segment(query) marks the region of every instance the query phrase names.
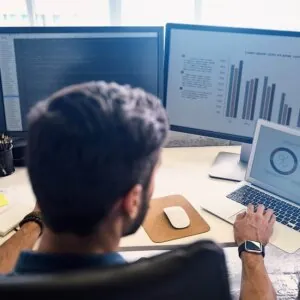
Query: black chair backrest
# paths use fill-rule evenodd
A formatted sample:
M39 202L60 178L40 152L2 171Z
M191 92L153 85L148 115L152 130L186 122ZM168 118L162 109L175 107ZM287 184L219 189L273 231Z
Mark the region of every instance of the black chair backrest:
M77 273L68 273L45 275L10 276L0 280L0 294L3 299L12 299L10 297L34 298L49 299L61 299L65 297L77 299L105 299L156 300L171 300L182 299L191 300L195 299L226 300L231 299L227 271L224 254L221 248L211 241L200 241L194 244L177 249L155 257L140 260L135 263L112 267L106 269L81 271Z

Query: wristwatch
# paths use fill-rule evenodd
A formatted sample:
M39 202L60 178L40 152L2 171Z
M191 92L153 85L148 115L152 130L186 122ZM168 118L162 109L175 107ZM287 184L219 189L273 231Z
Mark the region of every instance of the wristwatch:
M39 225L39 226L41 230L40 236L42 234L44 227L43 219L42 216L41 212L37 211L33 211L24 217L22 221L19 223L19 227L23 227L21 226L29 222L34 222Z
M239 256L240 258L243 251L250 253L261 255L264 257L265 257L265 248L263 244L259 242L255 241L247 240L238 247Z

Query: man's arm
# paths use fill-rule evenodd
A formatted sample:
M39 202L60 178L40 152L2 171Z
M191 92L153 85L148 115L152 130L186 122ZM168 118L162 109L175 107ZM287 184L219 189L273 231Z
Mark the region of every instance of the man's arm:
M268 275L265 267L263 257L253 254L245 253L245 251L242 255L242 278L240 299L245 300L251 299L255 299L259 300L262 299L271 300L276 299L276 294Z
M41 232L41 227L37 223L33 222L28 222L21 227L20 230L2 245L0 247L0 273L8 273L12 271L16 263L21 251L26 250L32 249L39 237Z
M262 255L255 254L251 253L243 252L241 256L242 262L242 277L240 299L243 300L271 300L276 299L276 293L274 289L267 273ZM259 205L256 212L254 212L254 206L249 205L247 213L243 213L237 216L234 228L235 239L238 246L248 240L260 242L264 245L267 245L273 232L273 227L276 219L272 210L265 211L264 205Z

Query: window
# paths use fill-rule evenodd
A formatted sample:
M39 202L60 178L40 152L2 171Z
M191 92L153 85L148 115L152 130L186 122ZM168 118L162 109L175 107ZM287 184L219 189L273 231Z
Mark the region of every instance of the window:
M0 0L1 5L0 18L0 26L29 26L29 21L26 2L25 0L15 0L11 1L5 0Z
M291 30L300 30L300 17L299 19L300 4L299 0L251 0L202 0L201 11L201 23L204 24L224 26L244 27L270 29Z
M196 23L221 26L243 27L273 29L288 30L300 30L300 17L299 19L300 4L300 0L186 0L0 0L0 26L27 26L31 25L40 26L107 26L111 25L136 26L148 26L146 25L159 26L164 25L168 22L183 23Z
M35 21L35 25L44 26L94 26L109 25L110 22L109 17L109 0L34 0Z
M187 23L195 23L195 0L137 0L121 0L121 25L136 25L145 26L149 25L158 26L164 25L168 22Z

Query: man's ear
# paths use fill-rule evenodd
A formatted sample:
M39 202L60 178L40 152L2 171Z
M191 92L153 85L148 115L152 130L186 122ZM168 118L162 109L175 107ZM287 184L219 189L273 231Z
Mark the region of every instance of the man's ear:
M123 199L122 204L123 209L124 211L132 220L136 218L139 212L140 206L141 206L142 196L142 192L143 188L142 185L138 184L131 189Z

